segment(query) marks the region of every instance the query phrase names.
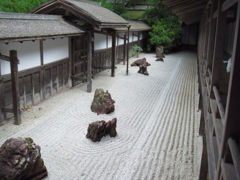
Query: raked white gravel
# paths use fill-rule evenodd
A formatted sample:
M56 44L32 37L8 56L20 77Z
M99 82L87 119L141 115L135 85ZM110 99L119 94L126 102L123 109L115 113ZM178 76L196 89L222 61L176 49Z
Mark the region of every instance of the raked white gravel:
M86 84L63 92L33 107L31 111L23 113L23 122L21 126L16 126L9 122L0 127L0 145L9 137L32 137L36 143L40 145L43 159L50 175L45 179L54 180L132 180L146 180L150 179L161 180L197 180L199 175L201 152L202 154L202 139L198 134L200 119L200 113L198 110L198 101L197 62L195 53L185 52L167 55L164 62L156 62L154 54L141 54L140 57L146 57L151 64L148 68L150 76L145 76L137 73L138 67L130 67L128 77L125 72L126 68L122 65L117 65L116 74L114 78L110 77L110 70L99 73L93 81L93 93L86 93ZM115 117L118 119L117 126L118 136L114 138L104 137L101 142L94 143L85 137L87 130L88 124L97 120L109 120ZM98 115L90 111L90 107L94 92L96 88L103 88L111 93L112 97L115 101L115 112L108 115ZM131 57L131 62L136 59Z

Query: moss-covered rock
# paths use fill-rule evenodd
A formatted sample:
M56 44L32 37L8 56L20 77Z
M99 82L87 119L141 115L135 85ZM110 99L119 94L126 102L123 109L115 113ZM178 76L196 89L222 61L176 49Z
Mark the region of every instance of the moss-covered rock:
M31 138L12 138L5 141L5 142L0 148L0 179L3 180L22 180L29 179L39 180L47 176L47 170L41 157L40 148L40 146L36 145Z
M96 112L98 114L107 114L113 112L114 112L114 104L115 102L111 97L110 93L107 90L105 93L103 89L96 89L94 96L93 103L92 101L91 108L92 112Z

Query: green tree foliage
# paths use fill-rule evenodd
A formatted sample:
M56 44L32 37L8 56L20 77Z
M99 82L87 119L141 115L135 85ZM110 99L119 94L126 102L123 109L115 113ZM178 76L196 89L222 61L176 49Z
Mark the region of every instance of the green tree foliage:
M175 16L171 14L171 12L158 1L155 1L153 7L146 10L145 16L145 20L152 28L152 29L149 33L150 37L149 39L148 50L154 50L157 46L161 45L165 46L164 47L165 52L167 52L181 44L181 34L182 30L181 27L182 23L180 19Z
M37 7L42 4L48 1L49 0L0 0L0 10L7 12L11 12L24 13L28 13L30 12Z

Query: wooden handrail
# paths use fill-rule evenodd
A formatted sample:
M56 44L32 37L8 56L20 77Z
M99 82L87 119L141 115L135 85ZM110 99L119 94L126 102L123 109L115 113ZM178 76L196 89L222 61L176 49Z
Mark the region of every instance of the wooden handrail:
M231 153L233 162L235 169L237 178L240 179L240 153L236 143L232 138L229 138L228 141L229 148Z
M221 98L217 88L216 86L213 86L213 90L217 104L217 105L219 112L219 113L221 117L222 122L224 125L225 112L224 108L221 102Z

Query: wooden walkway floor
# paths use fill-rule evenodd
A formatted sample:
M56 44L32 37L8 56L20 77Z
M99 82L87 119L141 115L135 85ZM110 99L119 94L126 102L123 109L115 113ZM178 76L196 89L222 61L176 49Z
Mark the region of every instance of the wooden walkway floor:
M110 78L110 72L106 71L99 74L93 82L94 88L100 88L108 89L116 103L116 108L115 112L109 115L102 115L98 116L90 111L90 105L94 94L85 92L85 86L72 89L62 93L44 102L33 108L32 112L24 113L24 118L23 125L19 126L15 126L10 123L0 127L0 141L1 145L8 137L17 137L21 136L26 137L31 136L37 144L41 145L42 155L49 172L49 177L46 179L55 180L90 179L117 180L140 179L144 180L148 179L165 180L191 180L198 179L200 164L200 159L202 148L202 140L198 133L200 117L200 112L198 112L198 100L197 63L195 54L188 52L180 52L182 53L172 54L167 56L164 63L160 62L155 62L154 54L142 54L141 57L146 57L148 61L152 64L148 69L150 76L145 76L137 73L138 68L131 67L129 76L125 76L125 67L118 64L115 78ZM95 143L85 138L88 125L90 122L98 120L109 120L115 116L118 120L117 128L118 134L117 138L104 137L101 142Z

